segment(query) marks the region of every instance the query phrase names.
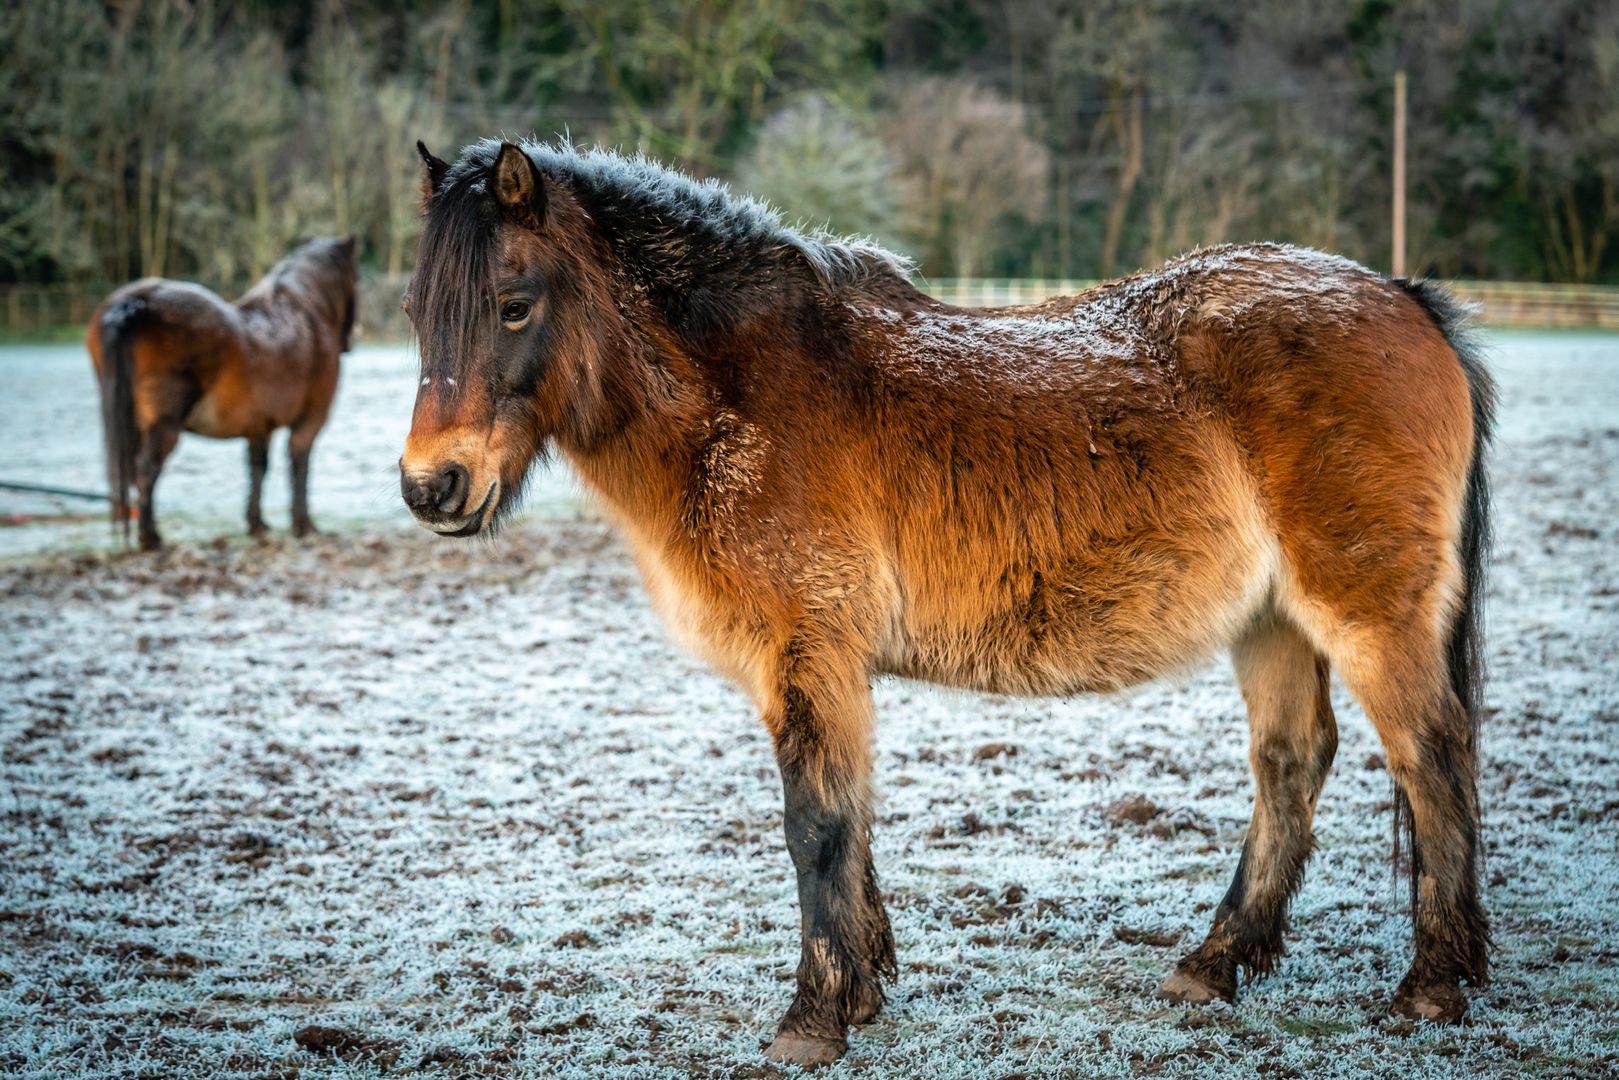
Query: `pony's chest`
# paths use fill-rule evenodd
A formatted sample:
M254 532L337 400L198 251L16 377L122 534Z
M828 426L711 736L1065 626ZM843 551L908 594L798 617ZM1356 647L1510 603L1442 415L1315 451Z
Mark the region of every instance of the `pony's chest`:
M766 701L773 685L774 658L779 654L779 619L757 582L740 581L737 576L686 551L641 541L632 536L632 547L653 607L678 645L734 681L758 701Z

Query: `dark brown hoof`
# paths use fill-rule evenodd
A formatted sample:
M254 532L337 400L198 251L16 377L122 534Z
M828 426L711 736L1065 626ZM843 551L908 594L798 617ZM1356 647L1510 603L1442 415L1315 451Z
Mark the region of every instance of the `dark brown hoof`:
M250 522L247 527L248 536L256 540L262 540L266 538L269 532L268 527L263 521L258 522Z
M301 539L313 536L318 535L319 531L311 522L306 521L301 523L295 523L292 529L293 535L297 538Z
M1424 1020L1436 1023L1449 1024L1459 1022L1467 1012L1467 999L1459 986L1440 984L1412 989L1401 987L1390 1008L1392 1014L1413 1020Z
M1235 1002L1235 991L1210 984L1197 976L1178 968L1164 980L1156 994L1158 998L1177 1003L1193 1005L1206 1005L1218 1001Z
M765 1051L765 1057L774 1062L811 1068L832 1064L842 1056L846 1049L846 1040L780 1033Z

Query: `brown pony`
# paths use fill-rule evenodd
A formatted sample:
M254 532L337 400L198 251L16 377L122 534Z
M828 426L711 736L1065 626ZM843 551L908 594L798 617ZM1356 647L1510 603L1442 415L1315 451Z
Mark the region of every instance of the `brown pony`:
M895 972L894 945L870 855L871 679L888 674L1001 693L1053 695L1121 690L1231 650L1249 713L1257 801L1241 860L1207 937L1165 980L1161 993L1179 1002L1234 1000L1240 977L1268 974L1282 953L1288 906L1313 845L1311 815L1337 745L1328 674L1336 669L1363 704L1383 743L1409 833L1415 957L1392 1002L1399 1015L1450 1021L1464 1013L1462 984L1486 981L1489 931L1479 898L1475 736L1480 682L1478 615L1488 516L1483 454L1493 404L1490 380L1458 331L1456 308L1432 285L1386 279L1342 258L1271 244L1218 247L1037 307L969 311L940 304L913 288L898 260L874 248L791 231L758 204L644 161L570 147L481 142L450 166L426 153L426 233L406 305L422 341L422 377L402 466L402 496L424 526L460 537L491 528L513 504L535 459L554 445L604 504L630 542L658 607L685 641L750 692L774 741L784 786L786 845L797 874L803 936L796 994L767 1053L775 1060L813 1065L841 1055L849 1027L872 1019Z
M86 339L99 380L113 521L128 535L128 486L137 485L140 547L149 551L161 545L153 508L153 490L163 464L184 430L214 438L247 438L250 487L246 518L251 535L266 531L259 507L270 436L277 428L290 428L294 534L302 536L314 530L307 509L308 462L312 444L325 422L338 381L340 355L349 349L356 308L355 238L310 240L286 257L233 305L195 284L156 278L141 279L117 289L96 309Z

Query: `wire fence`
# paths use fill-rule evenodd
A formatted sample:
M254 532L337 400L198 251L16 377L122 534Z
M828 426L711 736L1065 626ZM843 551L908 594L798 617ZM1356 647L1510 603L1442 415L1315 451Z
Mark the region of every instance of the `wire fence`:
M1619 331L1619 286L1604 286L1458 280L1447 283L1459 297L1475 304L1485 325L1521 328L1581 328ZM59 285L0 285L0 333L13 339L30 335L59 336L86 325L105 294L101 290ZM1079 292L1096 283L1081 279L921 279L919 287L943 302L964 307L998 307L1037 304L1051 297ZM411 331L400 310L400 300L409 277L377 275L362 280L359 317L361 338L374 341L399 341L408 338Z

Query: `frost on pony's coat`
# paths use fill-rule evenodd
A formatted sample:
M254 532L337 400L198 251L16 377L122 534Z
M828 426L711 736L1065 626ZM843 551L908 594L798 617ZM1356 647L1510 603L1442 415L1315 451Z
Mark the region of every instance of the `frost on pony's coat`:
M877 1012L895 957L870 855L871 677L886 673L1008 693L1059 694L1133 686L1230 650L1249 707L1257 797L1248 843L1207 939L1165 980L1164 993L1183 1002L1236 997L1239 977L1271 971L1310 847L1313 809L1337 742L1326 682L1336 668L1376 725L1413 826L1416 957L1394 1000L1402 1014L1452 1020L1487 973L1487 924L1477 899L1476 682L1450 659L1476 653L1476 587L1485 531L1481 455L1489 417L1489 388L1431 287L1387 280L1342 258L1267 243L1199 250L1159 268L1033 307L972 310L941 305L911 286L899 261L871 248L793 232L760 205L641 160L568 147L485 143L469 148L452 167L428 155L427 226L409 308L423 339L423 380L402 465L402 492L420 521L441 532L469 536L500 521L539 455L556 447L628 537L657 606L679 637L751 693L776 744L804 928L797 992L770 1055L809 1065L841 1054L849 1028Z

